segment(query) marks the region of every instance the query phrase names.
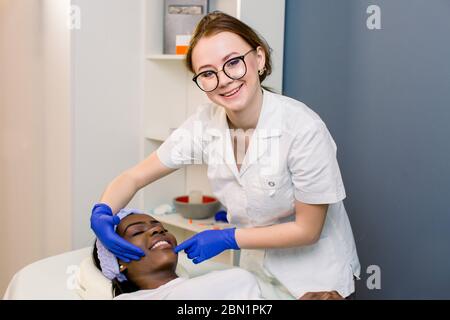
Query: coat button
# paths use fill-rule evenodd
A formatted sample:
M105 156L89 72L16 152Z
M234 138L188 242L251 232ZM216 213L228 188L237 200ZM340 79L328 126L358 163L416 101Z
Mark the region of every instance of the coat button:
M272 181L269 181L268 184L270 187L274 187L275 185L276 184Z

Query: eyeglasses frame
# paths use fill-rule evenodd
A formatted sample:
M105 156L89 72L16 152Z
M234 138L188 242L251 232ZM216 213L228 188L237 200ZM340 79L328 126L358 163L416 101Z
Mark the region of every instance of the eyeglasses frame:
M256 50L257 49L252 49L240 56L234 57L227 60L223 65L222 69L218 71L208 70L203 71L194 76L192 79L201 90L205 92L211 92L215 90L219 85L219 80L218 73L222 71L223 71L225 75L229 78L233 80L238 80L242 78L246 75L247 71L247 66L245 62L245 57L251 52ZM241 77L237 78L233 78L228 75L225 71L224 69L226 64L235 59L239 59L243 61L245 67L245 71L243 75ZM215 75L217 80L217 84L215 88L211 90L205 91L207 90L203 90L197 82L197 78L201 75L207 72L213 72Z

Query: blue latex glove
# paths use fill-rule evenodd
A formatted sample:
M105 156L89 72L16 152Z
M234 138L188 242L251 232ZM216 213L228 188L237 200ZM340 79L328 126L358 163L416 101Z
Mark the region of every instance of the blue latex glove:
M131 260L138 260L145 255L142 249L126 241L115 232L115 226L120 223L120 218L112 213L111 209L108 205L101 203L94 205L90 221L91 221L91 227L97 237L107 249L113 253L118 258L127 263Z
M222 210L218 211L215 215L215 220L218 221L222 221L228 223L227 216L227 212L225 210Z
M188 239L179 245L174 249L175 253L184 250L186 253L189 259L193 259L193 263L197 264L213 257L228 249L233 249L237 250L240 249L235 239L235 232L236 228L228 228L230 229L216 230L207 230L199 233Z

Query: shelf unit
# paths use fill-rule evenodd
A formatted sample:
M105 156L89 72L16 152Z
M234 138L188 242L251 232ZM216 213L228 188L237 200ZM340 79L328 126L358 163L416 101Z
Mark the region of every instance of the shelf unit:
M151 54L147 55L147 57L148 60L184 60L186 56L185 55L167 54Z
M208 101L206 94L199 90L192 80L192 75L187 69L184 64L185 55L163 55L164 0L145 0L145 38L144 99L143 121L144 125L142 141L143 156L146 157L157 148L170 134L177 127L203 103ZM282 86L282 78L284 26L284 0L209 0L209 11L220 10L240 19L258 31L267 41L272 49L273 74L263 83L281 92ZM205 194L212 194L206 173L206 165L192 165L181 169L155 182L144 188L142 196L143 208L150 210L164 203L171 203L174 197L184 194L188 194L190 190L200 190ZM173 221L162 221L168 224L177 237L178 242L200 230L190 228L185 224L178 224Z

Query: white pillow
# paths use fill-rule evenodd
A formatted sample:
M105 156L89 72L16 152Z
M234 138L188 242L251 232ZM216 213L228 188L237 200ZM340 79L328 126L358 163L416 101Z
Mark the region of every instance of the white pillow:
M112 282L102 274L102 273L95 265L92 256L89 256L82 261L80 265L80 270L78 274L77 280L78 284L76 291L79 296L83 299L88 300L110 300L113 298L112 291ZM182 265L181 263L178 263L175 273L180 277L190 278L186 269Z
M107 299L109 300L113 298L112 293L112 282L102 274L100 270L95 266L93 259L90 255L82 261L80 265L80 269L77 277L78 283L76 293L83 299L89 300L96 299Z

